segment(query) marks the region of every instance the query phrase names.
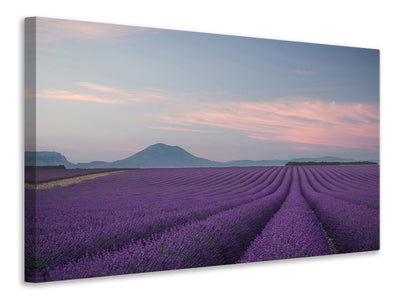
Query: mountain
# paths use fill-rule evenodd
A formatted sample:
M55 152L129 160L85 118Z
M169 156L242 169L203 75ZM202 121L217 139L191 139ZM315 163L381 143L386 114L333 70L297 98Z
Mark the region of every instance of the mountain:
M74 164L70 162L61 154L57 152L42 151L38 152L32 151L25 151L25 166L52 166L63 165L67 168L73 168Z
M141 151L125 159L116 161L108 164L108 167L115 168L173 168L196 167L210 167L223 166L221 163L217 162L194 156L185 150L177 146L171 146L160 143L152 145Z
M25 152L25 166L64 165L67 169L76 168L88 169L97 168L175 168L198 167L231 167L254 166L284 166L288 161L297 162L354 162L357 160L328 156L317 158L300 158L288 160L260 160L256 161L250 160L239 160L224 162L218 162L195 156L178 146L171 146L161 143L157 143L127 158L112 162L96 161L85 163L74 164L70 162L61 154L57 152Z

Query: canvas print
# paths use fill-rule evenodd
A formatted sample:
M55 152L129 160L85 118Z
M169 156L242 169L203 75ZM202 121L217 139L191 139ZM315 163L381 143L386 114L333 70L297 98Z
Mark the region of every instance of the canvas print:
M25 19L25 281L41 282L244 263L379 250L379 50L161 29L34 17Z

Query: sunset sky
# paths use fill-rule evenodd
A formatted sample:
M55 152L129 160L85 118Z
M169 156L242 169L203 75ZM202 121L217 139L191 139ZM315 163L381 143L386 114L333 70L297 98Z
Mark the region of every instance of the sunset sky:
M361 160L379 160L379 50L291 42L263 39L72 21L38 18L36 22L36 49L37 151L58 151L74 163L98 160L109 161L125 158L157 142L179 146L197 156L219 161L246 159L286 159L304 157L336 156ZM35 92L27 90L26 95L34 100Z

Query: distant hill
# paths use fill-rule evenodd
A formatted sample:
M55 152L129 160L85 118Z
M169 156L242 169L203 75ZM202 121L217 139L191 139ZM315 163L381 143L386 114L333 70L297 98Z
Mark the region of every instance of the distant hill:
M63 165L67 168L74 168L75 165L67 160L63 155L57 152L42 151L38 152L32 151L26 151L25 154L25 166L56 166Z
M162 143L158 143L148 147L137 153L124 159L119 160L112 162L96 161L85 163L80 163L74 164L70 162L61 154L57 152L49 152L45 151L37 152L25 152L25 166L51 166L64 165L67 169L76 168L86 169L101 168L175 168L198 167L231 167L254 166L283 166L289 162L356 162L356 160L343 158L326 156L318 158L300 158L288 160L239 160L224 162L218 162L195 156L178 146L170 146Z
M222 164L217 162L194 156L185 150L177 146L171 146L160 143L149 146L149 147L125 159L116 161L108 164L108 167L117 168L172 168L197 167L211 167L222 166Z
M65 169L67 168L63 165L45 165L41 166L25 166L25 170L33 170L46 169L57 170L61 169Z

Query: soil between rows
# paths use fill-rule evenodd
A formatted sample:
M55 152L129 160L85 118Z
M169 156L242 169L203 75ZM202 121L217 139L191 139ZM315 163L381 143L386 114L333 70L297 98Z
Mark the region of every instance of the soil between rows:
M65 186L78 183L82 181L93 179L99 177L106 176L110 174L128 171L126 170L119 170L117 171L113 171L98 173L79 176L63 179L56 180L43 183L39 183L37 184L25 182L25 189L33 189L37 190L44 189L48 189L52 188L56 186Z

